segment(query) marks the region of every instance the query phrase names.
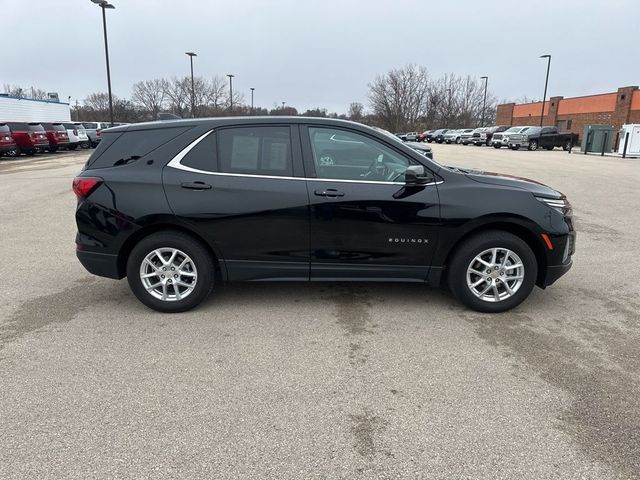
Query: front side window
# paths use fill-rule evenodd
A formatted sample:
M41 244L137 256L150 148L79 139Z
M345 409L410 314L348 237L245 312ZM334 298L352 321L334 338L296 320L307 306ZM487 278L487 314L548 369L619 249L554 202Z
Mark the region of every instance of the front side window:
M409 159L396 152L382 143L367 136L345 130L328 128L310 127L309 132L314 163L317 177L327 179L373 181L404 182L404 174L410 163Z
M291 140L289 127L275 126L263 126L259 127L243 127L223 129L218 132L218 167L220 172L227 173L249 174L275 176L293 176L293 169Z

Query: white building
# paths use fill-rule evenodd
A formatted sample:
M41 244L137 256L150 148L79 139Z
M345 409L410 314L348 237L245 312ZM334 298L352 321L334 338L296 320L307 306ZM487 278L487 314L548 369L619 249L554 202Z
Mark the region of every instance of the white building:
M31 122L44 122L71 121L70 108L68 103L51 100L37 100L0 95L0 122L8 121Z

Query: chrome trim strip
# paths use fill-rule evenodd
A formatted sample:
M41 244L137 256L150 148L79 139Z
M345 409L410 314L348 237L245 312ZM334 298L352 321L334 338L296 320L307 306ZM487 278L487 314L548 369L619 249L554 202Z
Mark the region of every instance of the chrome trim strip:
M210 175L236 177L259 178L286 180L311 181L350 183L375 184L390 185L399 185L406 186L405 182L391 182L363 180L331 179L304 177L277 176L249 174L214 172L206 171L182 165L181 162L186 155L201 141L214 131L210 130L196 139L176 155L167 165L168 167L189 172ZM439 185L444 181L438 181L419 185L422 186Z

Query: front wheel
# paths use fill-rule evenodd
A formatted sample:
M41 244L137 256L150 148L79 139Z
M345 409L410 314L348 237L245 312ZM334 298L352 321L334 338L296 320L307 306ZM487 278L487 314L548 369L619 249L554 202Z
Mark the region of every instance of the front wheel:
M133 248L127 263L127 274L129 286L136 297L145 305L160 312L171 313L187 311L195 307L208 297L213 287L215 272L214 262L210 254L202 244L191 237L179 232L168 231L156 233L144 238Z
M501 145L499 144L495 144L492 146L496 149L500 149L501 147Z
M536 151L538 148L538 144L537 140L530 140L528 146L528 150L532 151Z
M20 156L21 151L19 147L17 146L6 152L6 156L8 157L15 158Z
M564 151L569 151L572 147L572 143L571 141L567 141L562 147Z
M512 309L524 301L530 294L534 286L538 268L535 255L527 243L515 235L502 231L486 231L469 238L457 250L450 264L448 274L448 282L450 289L458 299L468 307L479 312L496 313Z

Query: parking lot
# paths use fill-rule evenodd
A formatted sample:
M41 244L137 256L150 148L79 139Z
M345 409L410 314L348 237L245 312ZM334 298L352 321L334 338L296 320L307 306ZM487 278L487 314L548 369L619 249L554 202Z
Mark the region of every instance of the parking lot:
M446 292L414 284L237 284L218 289L204 306L185 314L163 315L148 310L132 296L126 283L90 276L75 259L72 179L91 152L85 151L0 161L1 245L5 260L0 263L0 478L269 478L280 479L433 478L640 479L640 313L638 192L640 162L546 150L534 152L468 146L432 144L436 161L524 176L552 185L566 194L573 203L578 233L574 268L544 293L537 289L522 306L501 315L485 315L466 310Z

